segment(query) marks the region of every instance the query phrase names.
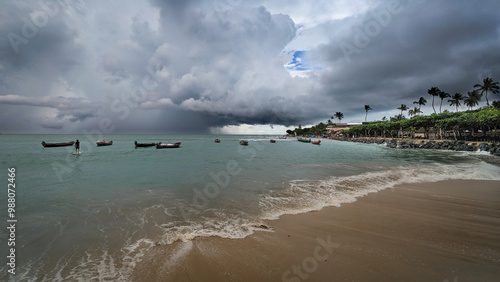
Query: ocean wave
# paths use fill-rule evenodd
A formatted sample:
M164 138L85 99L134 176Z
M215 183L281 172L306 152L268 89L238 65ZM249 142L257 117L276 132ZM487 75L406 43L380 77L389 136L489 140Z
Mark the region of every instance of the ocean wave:
M358 198L368 194L406 183L414 183L435 182L447 180L495 180L500 181L500 167L483 162L477 164L445 165L422 165L400 166L391 169L373 172L369 172L353 176L337 177L332 177L322 180L297 180L291 181L282 189L270 191L261 195L259 202L262 212L261 219L266 220L274 220L285 214L297 214L320 210L328 206L340 206L346 203L352 203Z
M237 210L224 208L195 210L200 213L188 213L187 219L177 214L175 206L158 203L130 210L120 208L109 208L96 215L100 219L107 216L111 218L121 218L122 213L135 215L126 217L126 222L132 222L134 231L121 233L118 237L127 239L121 244L114 240L106 240L105 244L91 247L83 253L75 251L58 260L55 267L47 266L51 271L43 270L43 262L37 261L20 270L20 277L46 277L41 279L55 281L80 280L84 281L99 280L127 281L148 252L157 246L179 243L169 257L167 268L171 268L182 261L193 248L192 241L197 238L216 237L231 239L239 239L244 238L256 232L272 232L272 227L265 221L277 219L283 214L298 214L321 209L328 206L338 206L356 201L360 197L401 184L410 183L436 182L446 180L491 180L500 181L500 167L481 161L472 163L450 164L431 164L392 166L387 164L376 167L361 167L371 171L355 175L343 176L333 176L318 180L299 179L288 181L280 187L261 193L258 197L254 211L247 210L241 205ZM101 233L114 234L117 229L114 225L104 228L98 224ZM146 235L142 233L136 234L137 230L156 230Z
M216 218L205 218L200 220L188 222L174 222L163 224L162 227L166 233L158 243L159 244L171 244L177 242L186 242L198 237L217 237L231 239L239 239L244 238L256 231L272 231L271 227L264 222L259 220L254 220L234 215L235 216L224 216Z

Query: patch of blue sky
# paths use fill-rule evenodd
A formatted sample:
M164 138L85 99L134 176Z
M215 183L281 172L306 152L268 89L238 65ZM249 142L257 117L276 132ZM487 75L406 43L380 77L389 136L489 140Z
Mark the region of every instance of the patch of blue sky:
M288 64L284 66L289 70L294 71L305 71L318 70L322 70L322 67L314 65L307 59L308 51L304 51L298 50L296 51L289 51L288 54L294 53L293 54L292 61L288 63Z

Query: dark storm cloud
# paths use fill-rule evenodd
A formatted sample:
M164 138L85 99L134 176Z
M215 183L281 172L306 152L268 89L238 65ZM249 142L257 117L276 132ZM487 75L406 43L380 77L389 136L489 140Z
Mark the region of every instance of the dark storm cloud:
M70 122L82 121L88 118L97 117L98 110L101 108L101 105L93 103L81 98L51 97L35 98L25 97L17 95L4 95L0 97L0 104L11 105L29 106L38 107L43 107L55 109L58 112L57 117L62 118L67 118Z
M383 13L388 14L388 7L383 5L374 11L361 17L348 18L326 24L333 30L339 31L328 44L323 45L314 50L316 61L331 70L323 72L321 79L325 92L330 94L340 104L337 108L347 116L362 111L364 104L370 104L375 111L394 109L403 103L409 106L421 96L428 97L427 90L435 85L450 93L460 92L464 94L480 81L477 77L499 73L500 58L498 51L500 47L499 33L500 19L495 11L499 4L493 1L480 3L467 1L426 1L424 2L401 2L396 13L390 13L386 26L378 24L379 32L372 23L380 23L377 19Z
M364 105L369 104L373 109L368 116L375 119L398 112L396 108L403 103L409 106L421 96L429 100L427 89L436 86L452 94L458 92L464 94L487 75L500 81L500 22L498 1L378 1L374 0L342 1L225 1L157 1L143 2L111 1L46 1L53 4L52 10L43 9L38 1L0 3L0 105L2 117L0 131L14 129L3 117L12 117L24 131L35 131L41 128L79 132L83 128L95 128L104 118L112 121L115 132L156 132L189 130L195 132L206 132L210 128L243 124L279 124L289 126L325 121L337 111L344 112L345 121L364 121ZM40 11L47 13L47 20L31 35L25 36L29 29L24 27ZM289 73L285 66L294 60L295 53L308 62L294 62L304 66ZM11 32L26 39L13 48ZM429 107L423 107L424 112L430 113Z

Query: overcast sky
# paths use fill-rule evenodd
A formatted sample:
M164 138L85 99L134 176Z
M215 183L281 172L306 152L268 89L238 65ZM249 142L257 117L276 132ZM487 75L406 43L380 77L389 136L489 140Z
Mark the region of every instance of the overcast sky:
M464 95L485 77L500 81L500 1L442 0L388 1L366 0L273 0L139 1L27 0L29 1L0 1L0 133L80 133L95 130L105 133L283 133L288 128L325 122L338 111L344 114L344 122L362 122L365 117L364 105L368 104L373 110L368 113L368 121L400 114L396 108L403 104L410 106L422 96L429 102L421 108L425 114L430 114L432 97L426 91L433 86L452 94L458 92ZM489 100L500 100L500 94L489 94ZM443 109L456 110L445 101Z

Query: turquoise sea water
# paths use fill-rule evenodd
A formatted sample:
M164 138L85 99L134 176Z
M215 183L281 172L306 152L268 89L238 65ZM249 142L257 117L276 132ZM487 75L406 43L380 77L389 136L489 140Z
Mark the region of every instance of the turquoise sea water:
M71 280L127 280L145 252L155 245L191 240L201 236L215 236L238 239L255 232L269 232L269 221L285 214L296 214L354 201L358 197L400 184L455 179L484 179L500 181L500 168L497 158L478 153L388 149L384 146L323 140L320 146L299 142L291 138L284 140L271 136L191 135L109 135L104 138L114 142L112 146L96 147L94 139L81 135L0 135L0 159L5 185L0 197L3 208L4 219L0 234L1 267L0 280L66 281ZM7 274L8 239L10 235L7 229L7 196L8 170L13 166L16 170L16 276ZM77 139L81 141L81 155L72 155L73 147L43 148L41 142L63 142ZM179 149L133 148L135 142L183 142ZM239 146L239 139L249 140L249 146ZM274 145L268 141L272 138L278 140ZM222 143L213 142L217 137Z

